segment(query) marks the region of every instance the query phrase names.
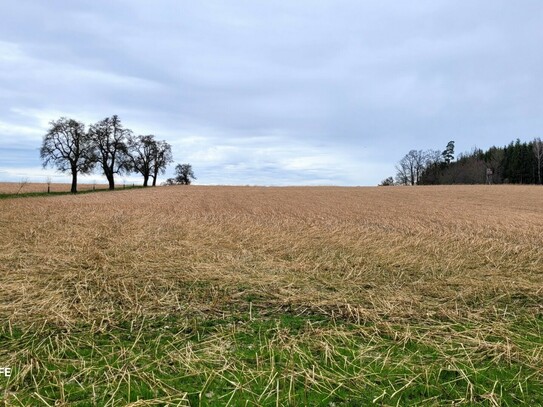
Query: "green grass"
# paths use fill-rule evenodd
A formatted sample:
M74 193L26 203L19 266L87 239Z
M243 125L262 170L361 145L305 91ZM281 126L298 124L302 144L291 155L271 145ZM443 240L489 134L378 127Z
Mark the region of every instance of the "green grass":
M240 313L227 318L189 318L172 316L160 319L140 319L113 325L107 322L63 328L46 324L23 329L6 324L0 331L0 360L14 369L10 379L0 378L0 399L11 405L54 405L55 401L74 406L119 405L145 400L147 405L234 406L293 406L300 405L323 406L356 406L374 403L381 405L449 405L453 403L490 405L543 405L543 374L541 366L532 366L529 355L541 351L543 319L518 319L500 322L506 334L503 338L492 328L487 336L481 329L455 324L435 326L404 326L365 324L359 325L317 316L299 316L287 313L266 315Z

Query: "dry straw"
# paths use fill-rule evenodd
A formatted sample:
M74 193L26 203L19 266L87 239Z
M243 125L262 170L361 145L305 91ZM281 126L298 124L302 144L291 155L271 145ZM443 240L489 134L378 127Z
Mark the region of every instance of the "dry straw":
M107 194L50 197L0 201L0 315L15 322L43 320L62 322L90 321L117 315L152 315L176 312L222 312L233 305L251 302L261 308L287 307L360 320L417 321L428 319L484 319L491 313L540 313L543 293L543 189L526 186L399 188L296 188L198 187L190 186L128 191Z
M0 200L0 316L4 338L11 338L0 353L18 372L11 387L20 391L4 395L14 403L70 404L65 386L79 386L98 405L165 405L188 405L188 397L197 397L198 405L238 405L241 400L250 400L252 405L304 405L307 393L320 393L325 404L339 392L357 397L364 387L374 403L396 403L412 387L422 388L420 404L440 404L447 395L455 404L481 402L499 406L504 386L519 392L514 400L530 403L538 391L531 388L543 378L543 352L540 329L543 299L543 188L524 186L501 186L388 188L270 188L190 186L121 191L115 193ZM251 361L240 350L249 346L239 336L268 317L322 315L328 324L308 323L297 334L280 324L263 334L253 332ZM201 341L192 321L218 320L246 313L248 323L219 325ZM187 378L200 378L203 383L191 394L171 387L167 372L173 367ZM524 371L505 383L484 379L488 367L521 366ZM92 335L109 335L110 327L129 324L130 343L111 335L109 346L97 346ZM163 323L151 337L141 334L145 322L176 316L175 334ZM144 401L135 401L135 387L144 383L155 391ZM46 366L64 364L77 368L69 379ZM92 358L65 359L64 354L77 355L81 349L91 349ZM90 326L91 336L69 334L80 325ZM462 390L443 396L442 387L453 388L457 382ZM415 342L418 350L391 354L395 348L406 349ZM56 388L55 396L43 394L48 385ZM217 382L230 389L218 395ZM276 354L282 354L282 366L276 366ZM56 330L52 334L45 327L53 324ZM433 348L433 355L419 351Z

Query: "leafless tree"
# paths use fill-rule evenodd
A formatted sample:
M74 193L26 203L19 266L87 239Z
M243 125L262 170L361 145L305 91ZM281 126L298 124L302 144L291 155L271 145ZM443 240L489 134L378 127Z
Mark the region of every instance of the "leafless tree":
M156 150L156 141L153 135L140 135L136 137L132 136L128 137L128 154L130 158L130 167L134 170L142 175L144 179L143 186L148 187L148 181L151 176L153 169L153 160Z
M121 174L126 172L130 169L127 146L127 139L132 134L130 130L124 128L118 116L114 116L106 118L91 126L89 130L89 134L96 151L96 155L109 184L109 189L113 190L115 187L114 174Z
M190 185L193 179L195 180L196 178L193 171L191 164L178 164L175 168L175 172L176 176L174 178L170 178L166 181L165 185Z
M442 157L443 159L441 152L438 150L426 150L424 153L425 163L426 167L438 164L442 162Z
M440 176L441 171L443 168L444 160L441 151L437 150L426 150L424 153L424 167L421 175L420 175L418 180L419 184L423 184L428 185L433 184L437 184Z
M409 185L410 183L410 175L409 166L402 160L395 166L396 170L396 175L395 179L397 184L400 185Z
M152 186L156 186L157 178L159 173L164 174L167 166L173 162L173 157L170 144L163 140L155 142L154 149L152 155L152 171L151 175L153 178Z
M428 160L427 152L420 150L411 150L408 155L412 155L414 163L415 163L415 184L418 184L421 176L423 172L426 167Z
M58 120L50 123L51 126L48 132L44 137L40 153L44 167L49 166L55 167L62 172L70 172L72 177L71 193L77 193L77 178L79 173L83 174L91 172L96 162L96 158L91 139L85 131L84 124L73 119L63 117Z
M377 186L393 186L394 184L394 178L391 176L382 180L380 184Z
M28 185L29 181L29 179L27 178L22 178L19 183L18 186L17 195L19 194L26 185Z
M421 150L412 150L402 158L396 167L397 172L396 179L398 184L409 185L417 185L427 163L427 156L425 152Z

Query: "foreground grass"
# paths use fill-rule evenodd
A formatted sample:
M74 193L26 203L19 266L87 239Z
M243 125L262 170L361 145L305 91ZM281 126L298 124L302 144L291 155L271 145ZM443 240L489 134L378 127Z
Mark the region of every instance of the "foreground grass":
M140 318L113 327L106 321L91 325L78 325L62 330L48 324L22 329L8 325L0 331L1 359L14 367L12 378L0 381L0 399L11 405L53 405L57 402L76 406L105 405L227 405L277 405L356 406L377 403L381 405L448 404L481 403L485 405L543 405L543 373L541 359L543 319L499 321L503 337L495 326L488 330L452 323L442 323L438 325L400 326L385 324L356 324L315 316L302 316L286 313L274 316L249 313L224 318L181 318L173 316L157 319Z

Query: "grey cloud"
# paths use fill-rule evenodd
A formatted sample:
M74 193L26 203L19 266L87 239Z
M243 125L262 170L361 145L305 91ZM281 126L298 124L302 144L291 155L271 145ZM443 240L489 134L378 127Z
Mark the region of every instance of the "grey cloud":
M46 115L67 114L88 122L118 113L129 128L142 133L152 132L172 142L177 161L193 161L201 183L299 183L374 184L393 172L394 163L410 148L442 148L452 138L461 150L540 135L542 126L543 80L540 76L543 5L539 0L459 2L450 0L385 1L280 1L276 2L234 1L185 1L53 2L6 0L0 6L0 101L0 149L29 148L38 133L19 130L34 127L40 132L46 129ZM296 158L310 157L304 167L296 167ZM333 164L320 166L318 157Z

